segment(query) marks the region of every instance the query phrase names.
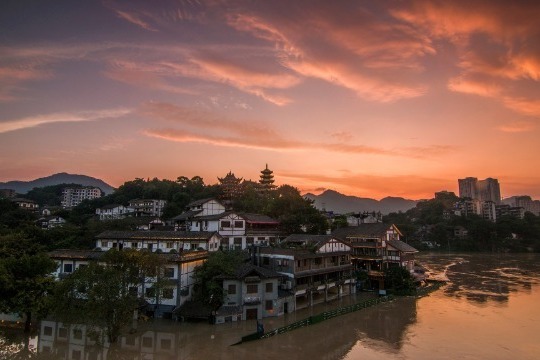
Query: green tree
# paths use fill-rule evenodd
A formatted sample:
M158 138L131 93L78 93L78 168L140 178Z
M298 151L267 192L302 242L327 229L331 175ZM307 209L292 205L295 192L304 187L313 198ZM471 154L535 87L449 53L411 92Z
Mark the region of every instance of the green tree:
M93 262L85 267L81 267L60 282L54 296L54 314L65 323L84 323L97 333L103 328L110 342L115 342L125 328L129 325L133 318L134 312L138 307L137 295L129 291L130 285L138 284L138 277L136 269L125 264L118 266L103 265Z
M209 305L216 309L222 304L225 294L220 282L215 279L218 275L232 275L236 270L246 259L246 253L239 251L218 251L209 254L207 261L202 265L196 268L194 275L195 282L193 295L193 299Z
M400 266L393 266L388 268L384 271L384 275L385 287L394 293L401 294L407 294L414 290L415 286L413 278L408 270Z
M30 331L33 315L41 316L47 311L48 301L48 296L54 286L53 278L49 275L56 269L56 264L45 254L39 251L39 247L30 244L28 240L16 235L0 237L0 311L17 313L25 317L25 333Z

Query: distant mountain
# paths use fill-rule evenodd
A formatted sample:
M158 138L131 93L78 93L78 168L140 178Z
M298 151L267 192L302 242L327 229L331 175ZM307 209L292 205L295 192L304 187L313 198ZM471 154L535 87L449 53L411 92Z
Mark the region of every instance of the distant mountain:
M103 181L99 179L84 175L80 175L64 173L59 173L46 177L40 178L30 181L11 181L3 183L0 182L0 188L15 190L17 193L24 194L36 187L42 187L61 184L79 184L85 186L91 186L100 188L106 195L111 194L114 190L114 188Z
M406 211L416 206L417 201L405 199L400 197L388 197L378 200L345 195L332 190L327 190L319 195L315 195L310 193L304 195L304 197L313 200L315 206L319 209L324 209L342 214L351 212L378 211L384 214L401 211Z

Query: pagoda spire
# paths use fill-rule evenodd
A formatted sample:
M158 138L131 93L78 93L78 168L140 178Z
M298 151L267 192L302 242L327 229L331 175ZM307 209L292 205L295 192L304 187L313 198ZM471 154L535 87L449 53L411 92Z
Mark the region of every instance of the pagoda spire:
M273 171L268 168L268 164L266 164L265 169L264 168L261 172L259 183L259 184L261 191L266 192L275 189Z

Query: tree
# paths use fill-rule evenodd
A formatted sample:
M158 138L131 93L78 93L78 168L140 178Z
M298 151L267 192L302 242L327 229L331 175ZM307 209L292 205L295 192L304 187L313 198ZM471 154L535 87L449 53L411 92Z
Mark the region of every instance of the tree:
M125 327L129 324L138 305L137 295L129 290L131 284L138 284L138 277L132 266L119 266L101 265L95 261L84 267L79 267L76 271L60 282L54 297L54 314L65 323L84 323L96 332L99 330L104 329L110 342L115 342Z
M0 238L0 311L17 313L25 316L25 332L30 332L33 314L42 315L47 311L47 297L54 287L53 279L50 275L56 267L56 263L50 259L46 254L39 252L39 248L31 245L28 240L15 235Z
M220 282L215 279L218 275L232 275L236 270L246 260L246 253L239 251L218 251L209 254L207 261L202 265L196 268L194 276L195 281L193 297L195 301L201 302L205 304L209 304L215 309L222 305L225 294Z
M303 198L300 194L299 190L289 185L282 185L276 190L273 198L269 200L267 215L279 219L281 228L284 233L300 233L304 232L314 234L324 234L328 227L328 223L326 219L313 205L313 201Z
M410 292L415 289L414 281L409 271L401 266L393 266L388 268L384 271L384 275L385 287L395 293L406 294Z

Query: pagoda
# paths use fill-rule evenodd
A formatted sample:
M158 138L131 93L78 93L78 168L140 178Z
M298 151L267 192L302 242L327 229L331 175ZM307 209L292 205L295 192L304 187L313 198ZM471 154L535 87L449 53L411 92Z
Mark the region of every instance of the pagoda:
M222 198L228 200L232 200L237 197L238 197L241 191L241 186L242 178L238 178L230 171L225 177L221 178L218 177L219 182L219 186L222 188L223 192Z
M274 184L274 178L273 171L269 169L267 163L266 166L261 172L259 183L259 187L262 192L266 192L275 189L276 187Z

